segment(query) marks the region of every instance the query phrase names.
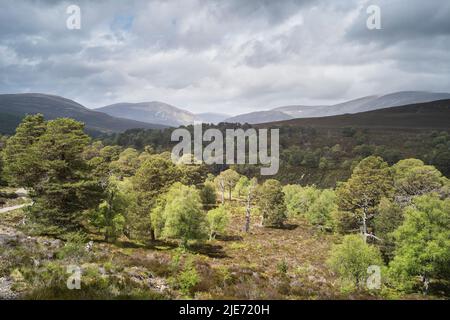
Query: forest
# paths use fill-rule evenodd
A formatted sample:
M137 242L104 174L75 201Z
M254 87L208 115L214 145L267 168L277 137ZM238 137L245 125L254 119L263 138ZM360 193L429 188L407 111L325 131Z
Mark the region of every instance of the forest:
M336 128L280 127L280 171L276 176L261 177L257 166L239 165L224 166L190 165L171 162L170 129L158 130L133 129L122 133L92 138L85 133L83 124L68 117L49 121L39 114L25 116L13 135L0 137L0 298L49 299L448 299L450 294L450 136L446 131L394 132L360 128ZM227 124L220 124L217 128L224 130Z

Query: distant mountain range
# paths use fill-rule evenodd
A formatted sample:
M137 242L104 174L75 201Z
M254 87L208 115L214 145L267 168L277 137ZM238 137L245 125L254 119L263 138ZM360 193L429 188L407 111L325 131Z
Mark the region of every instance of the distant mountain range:
M186 125L193 124L197 122L208 123L218 123L229 117L229 115L214 113L207 113L195 114L177 107L162 102L154 101L153 102L131 103L120 103L107 106L96 109L95 110L106 113L112 116L153 123L177 127L181 125Z
M375 95L361 98L338 104L326 106L288 106L280 107L267 111L254 112L240 115L226 119L225 122L238 123L246 123L254 124L272 122L300 118L311 118L347 114L351 114L392 107L439 100L450 99L450 93L438 93L415 91L403 91L379 96Z
M15 129L25 115L40 113L44 115L46 119L53 119L61 117L69 117L85 123L87 130L93 132L119 132L134 128L164 128L164 126L159 124L154 124L115 117L89 109L74 101L62 97L42 94L33 94L0 94L0 133L8 134L13 133Z
M324 128L344 128L342 127L393 129L438 129L450 130L450 99L434 101L380 109L352 114L337 115L317 118L300 118L255 125L264 127L281 126L294 126Z
M410 105L427 102L450 99L450 93L438 93L414 91L406 91L378 96L369 96L330 106L307 106L299 105L279 107L271 110L248 113L232 117L218 113L205 113L195 114L177 107L161 102L123 103L114 104L93 110L89 109L74 101L61 97L43 94L0 94L0 133L7 134L13 133L16 127L26 114L42 113L47 119L54 119L60 117L69 117L85 123L87 130L93 133L101 133L121 132L128 129L139 128L149 129L153 128L176 127L200 122L216 124L220 122L257 124L277 122L288 123L306 118L306 123L315 123L313 118L327 119L327 117L351 114L358 114L379 109ZM436 125L445 119L447 129L450 122L446 117L442 119L436 119ZM350 120L355 118L343 116L335 119L350 119L348 125L352 125ZM330 120L318 120L318 123L325 123ZM371 116L376 114L367 113Z

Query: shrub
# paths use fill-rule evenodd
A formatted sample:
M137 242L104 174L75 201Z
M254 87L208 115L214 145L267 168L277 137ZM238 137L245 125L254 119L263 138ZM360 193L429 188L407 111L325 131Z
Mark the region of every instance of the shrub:
M209 211L208 211L206 219L207 219L209 231L210 239L213 239L217 233L223 233L226 228L227 227L229 222L229 218L226 210L224 206L222 205L217 208Z
M368 275L367 272L367 268L372 265L382 266L382 260L379 250L374 246L366 244L362 237L359 235L348 235L343 238L342 243L334 246L331 251L331 255L327 262L329 264L333 271L337 273L343 282L348 281L353 285L360 288L364 285Z

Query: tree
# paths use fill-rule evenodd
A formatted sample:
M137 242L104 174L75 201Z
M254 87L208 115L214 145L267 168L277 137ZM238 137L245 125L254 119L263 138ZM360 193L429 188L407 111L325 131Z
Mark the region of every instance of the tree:
M0 185L2 185L5 183L3 171L4 164L3 161L3 152L2 152L5 147L7 139L7 137L5 136L0 135Z
M214 180L214 182L217 188L220 192L221 196L221 203L224 204L225 199L224 192L225 194L226 185L224 176L220 174Z
M406 159L400 161L392 167L394 185L397 201L404 205L408 205L413 197L433 192L439 192L444 183L445 178L442 175L435 167L423 164L423 161L416 159Z
M202 209L200 195L197 189L192 186L186 186L178 182L171 186L167 193L161 197L157 206L152 210L151 217L154 222L155 234L163 238L170 238L181 239L181 246L186 247L189 240L198 239L203 239L206 234L206 224L205 215Z
M238 198L240 198L242 194L244 194L250 183L250 181L246 176L242 175L238 181L235 186L234 191Z
M190 164L178 163L180 164L176 164L181 172L182 177L180 182L187 185L196 185L196 186L200 185L205 181L207 174L207 170L205 165L203 164Z
M438 196L434 194L420 196L413 200L413 205L405 209L404 216L404 222L394 233L396 244L395 256L389 265L390 269L390 273L399 288L409 290L414 287L416 278L420 276L424 292L427 293L430 281L430 279L448 279L450 275L450 199L441 200Z
M120 178L125 177L130 177L134 175L139 167L140 163L139 158L139 152L132 148L128 148L121 152L118 159L112 162L110 166L112 171Z
M45 132L31 145L26 150L27 156L36 160L35 167L28 169L36 174L33 182L31 195L35 203L30 209L33 217L45 224L65 229L71 229L80 226L81 215L84 210L96 207L102 198L102 189L98 180L92 177L90 169L83 157L83 150L88 145L90 138L83 132L84 124L71 119L61 118L47 122Z
M284 196L280 182L274 179L270 179L265 181L258 191L258 205L262 214L264 226L281 227L286 219L286 212L287 210L284 201Z
M252 206L254 198L255 198L258 185L257 179L256 178L252 178L249 182L248 186L247 187L244 191L246 196L246 207L245 222L244 231L248 233L250 229L250 223Z
M207 209L215 206L216 204L217 199L216 194L215 184L209 181L205 181L204 185L203 186L200 190L200 194L202 203L204 208Z
M231 200L232 192L232 191L236 184L239 180L240 176L237 172L232 169L228 169L222 172L221 172L219 176L221 181L224 185L224 189L228 189L229 195L229 200Z
M124 230L126 221L126 213L131 197L131 195L124 192L120 187L120 181L118 181L116 177L112 176L108 180L108 185L106 189L106 194L105 201L102 202L96 210L92 210L89 217L91 223L102 231L105 237L105 241L109 242L117 239Z
M132 180L134 188L137 193L137 202L132 213L132 222L133 228L139 234L144 237L149 235L151 240L155 240L154 228L153 230L152 221L149 217L151 211L156 204L158 196L165 193L173 184L181 179L182 174L178 166L172 163L172 161L160 155L154 155L150 157L140 166Z
M287 209L289 216L293 217L301 215L306 215L312 205L320 195L320 191L315 186L311 186L303 187L299 185L287 185L283 187L283 192L285 195L285 201Z
M337 209L336 200L336 196L334 191L330 189L326 189L321 192L319 196L310 206L306 214L306 216L309 222L314 225L318 225L326 229L331 230L333 229L333 224L332 213Z
M354 285L360 288L365 284L368 275L367 270L369 266L373 265L382 266L382 260L379 250L373 245L366 244L364 238L359 235L346 235L343 239L342 243L332 247L330 257L327 262L334 272L338 274L342 280L349 281Z
M32 219L48 227L56 228L56 233L64 229L72 229L80 227L82 212L87 209L97 206L102 197L102 190L98 181L91 174L90 168L83 157L84 148L88 145L90 139L83 131L84 125L74 120L63 118L45 122L42 115L26 116L18 127L14 136L10 138L4 152L8 179L11 183L28 188L34 203L28 210Z
M364 159L357 165L348 181L339 185L336 191L339 209L342 215L340 218L344 220L349 219L353 219L359 224L361 232L365 240L369 237L377 239L377 237L368 231L372 228L371 223L376 214L376 209L382 197L387 197L391 194L392 188L392 179L389 166L379 157L371 156Z
M210 240L214 239L217 234L219 233L223 233L228 225L229 221L228 213L223 205L222 205L217 208L208 211L206 218L208 223L209 234Z
M4 175L7 180L11 184L31 189L39 180L41 176L39 159L37 158L35 153L31 153L31 149L38 139L43 135L46 130L46 124L44 118L41 114L36 115L30 115L25 117L16 129L16 133L8 139L6 146L3 151L4 171Z
M378 244L382 253L385 258L385 260L389 261L393 258L393 254L395 247L395 241L393 233L403 222L403 211L401 207L396 203L392 201L387 198L382 198L378 206L377 210L377 214L374 220L374 226L375 232L378 237L382 239Z

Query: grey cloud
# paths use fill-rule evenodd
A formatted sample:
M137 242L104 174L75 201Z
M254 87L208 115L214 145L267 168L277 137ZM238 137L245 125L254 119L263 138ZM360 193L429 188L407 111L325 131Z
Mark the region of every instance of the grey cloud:
M448 91L450 66L450 3L445 0L428 1L410 0L354 0L344 1L324 0L282 1L260 0L190 0L168 1L161 0L101 1L76 0L82 11L82 30L68 31L65 26L67 6L75 1L26 0L22 1L1 1L0 6L0 93L35 91L63 95L92 107L122 101L162 100L172 104L191 107L193 111L211 111L225 109L232 113L287 104L328 103L371 94L403 90ZM383 30L369 31L366 27L366 8L368 4L380 4L382 11Z

